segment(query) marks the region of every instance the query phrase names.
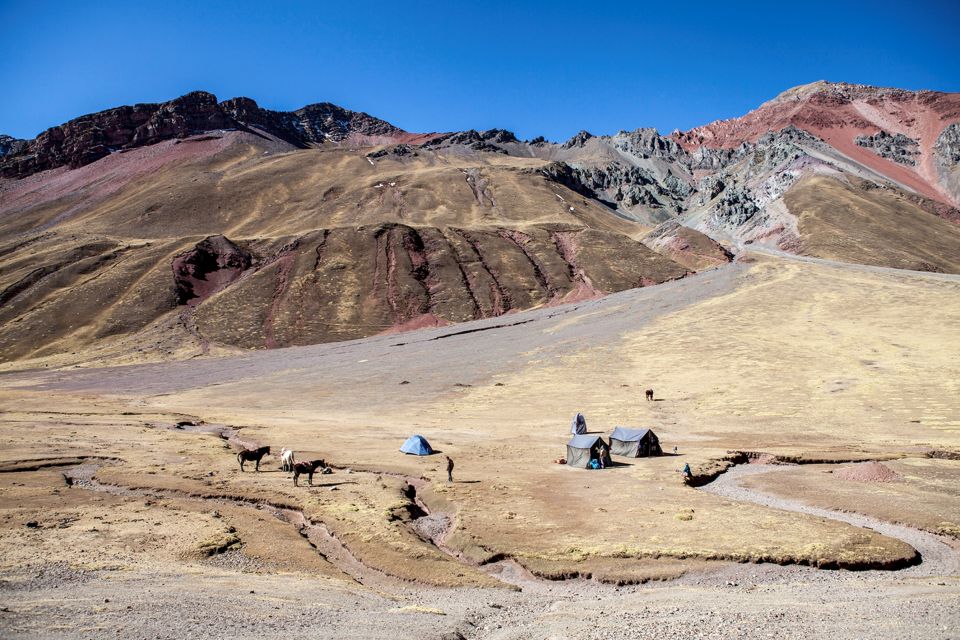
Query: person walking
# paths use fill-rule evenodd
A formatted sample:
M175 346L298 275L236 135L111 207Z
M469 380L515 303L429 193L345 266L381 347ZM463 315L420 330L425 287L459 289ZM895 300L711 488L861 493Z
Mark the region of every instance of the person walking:
M454 462L449 456L445 456L447 461L448 482L453 482L452 474L454 467Z

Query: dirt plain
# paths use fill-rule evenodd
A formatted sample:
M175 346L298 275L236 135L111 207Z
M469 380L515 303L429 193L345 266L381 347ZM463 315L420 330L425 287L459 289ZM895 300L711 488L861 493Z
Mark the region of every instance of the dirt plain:
M119 633L135 637L248 637L305 631L351 637L706 637L957 637L960 581L956 571L925 563L908 542L853 523L701 492L684 485L677 470L687 462L703 480L731 466L729 450L812 464L743 478L744 485L791 502L858 513L934 533L956 550L960 510L955 488L960 461L943 456L960 451L960 283L956 277L757 255L725 267L654 287L464 324L340 343L120 367L10 368L0 378L3 453L0 457L0 626L5 637L91 637ZM604 472L574 470L552 462L563 454L570 417L581 410L592 431L609 432L616 424L653 427L670 456L625 461ZM234 450L252 444L293 447L301 459L324 458L335 471L296 489L275 456L265 458L261 473L238 471ZM881 460L904 479L891 483L838 482L828 471L854 460ZM455 483L445 482L442 456L414 458L396 450L410 433L421 433L456 462ZM655 388L657 402L642 400L646 387Z

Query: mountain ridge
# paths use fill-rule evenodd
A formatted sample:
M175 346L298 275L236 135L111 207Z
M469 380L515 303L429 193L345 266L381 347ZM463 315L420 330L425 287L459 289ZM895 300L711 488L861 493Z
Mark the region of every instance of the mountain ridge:
M44 131L32 140L22 141L4 135L0 141L0 176L18 178L62 166L78 168L115 152L214 131L234 129L268 134L300 148L332 141L359 144L373 144L389 142L417 142L429 139L431 135L410 134L387 122L364 113L348 110L328 102L313 103L287 113L262 108L251 98L239 97L219 102L214 94L203 91L195 91L166 102L125 105L78 117Z
M952 203L960 193L960 118L952 115L957 94L922 94L849 85L817 83L787 91L743 117L682 136L644 128L603 137L581 132L564 143L520 139L503 129L413 135L373 116L320 102L291 112L271 111L244 97L218 102L213 94L195 93L166 103L117 108L79 118L28 141L1 138L0 185L0 358L10 360L107 350L119 358L168 358L326 342L488 317L666 282L701 270L722 267L754 247L825 259L904 269L960 274L960 211Z

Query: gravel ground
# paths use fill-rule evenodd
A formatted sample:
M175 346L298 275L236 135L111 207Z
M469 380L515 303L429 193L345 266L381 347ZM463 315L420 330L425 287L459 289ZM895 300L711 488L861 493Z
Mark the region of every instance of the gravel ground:
M130 638L265 638L282 636L356 638L476 638L491 639L552 638L811 638L960 638L960 575L956 551L937 536L855 515L822 510L739 487L738 479L750 474L775 472L783 467L752 465L735 468L705 489L718 495L868 526L912 543L923 555L923 564L899 571L832 571L772 565L720 565L716 571L693 573L666 583L624 587L582 581L552 582L534 579L516 567L498 567L507 580L522 587L521 592L504 589L435 589L408 584L396 589L369 589L301 575L243 573L253 569L232 551L219 560L189 566L189 570L164 575L130 571L77 571L58 563L0 576L0 636L5 637L89 638L120 635Z
M920 564L897 571L897 576L960 576L960 554L952 543L943 537L909 527L889 523L859 514L834 511L811 506L798 501L777 497L740 486L739 479L746 476L787 470L790 466L758 464L735 467L708 485L704 486L702 490L735 500L750 502L774 508L803 513L819 517L838 520L857 526L871 529L884 535L899 539L911 545L920 553L922 560ZM872 574L886 575L890 572L876 572L865 571L849 574L867 578ZM832 575L844 575L840 571Z

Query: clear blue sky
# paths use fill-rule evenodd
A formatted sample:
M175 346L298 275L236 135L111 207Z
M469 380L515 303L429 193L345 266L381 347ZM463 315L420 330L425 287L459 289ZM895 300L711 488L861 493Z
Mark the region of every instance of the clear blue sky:
M329 101L381 117L413 132L505 127L526 138L542 135L560 141L583 129L599 134L649 125L667 131L740 115L787 88L820 79L960 92L960 1L862 2L803 0L747 3L707 1L613 2L401 2L205 2L198 0L63 2L0 0L0 132L25 138L78 115L123 104L164 100L201 88L223 99L245 95L270 108L288 110L313 102Z

